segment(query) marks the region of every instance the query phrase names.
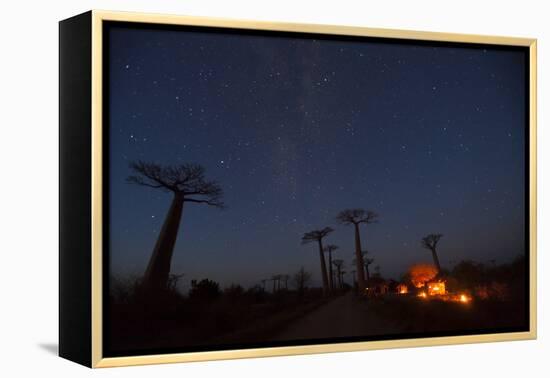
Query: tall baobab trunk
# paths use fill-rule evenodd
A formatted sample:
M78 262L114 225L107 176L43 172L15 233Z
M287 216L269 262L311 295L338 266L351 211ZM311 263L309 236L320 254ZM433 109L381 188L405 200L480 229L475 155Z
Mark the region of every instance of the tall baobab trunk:
M357 281L359 293L363 294L365 293L366 285L364 271L363 267L364 263L361 246L360 236L359 229L359 224L354 222L355 234L356 269L357 271Z
M325 263L323 247L322 242L321 240L318 240L320 258L323 286L323 292L325 295L328 294L329 290L329 283L327 275L326 263Z
M436 248L431 248L432 255L434 262L435 265L437 269L439 275L441 272L441 268L439 260L437 255Z
M328 253L329 251L329 286L330 290L333 290L334 288L333 276L332 257L332 252L329 248Z
M173 250L175 245L183 210L184 198L181 194L175 193L175 194L159 235L145 273L144 280L145 287L149 289L164 289L168 281Z

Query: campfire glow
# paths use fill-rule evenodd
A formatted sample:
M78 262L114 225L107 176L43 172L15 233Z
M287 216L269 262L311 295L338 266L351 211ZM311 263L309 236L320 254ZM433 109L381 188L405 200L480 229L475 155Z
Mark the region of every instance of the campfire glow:
M407 294L408 292L408 287L406 285L402 284L401 284L397 286L397 292L400 294Z
M427 282L428 282L435 278L438 272L435 266L428 264L417 264L409 267L409 274L412 282L415 287L420 288L425 286Z
M437 282L432 282L428 283L428 294L432 296L435 295L444 295L446 294L445 283L444 281L441 281Z
M427 296L426 292L423 291L419 293L418 296L422 298L427 298Z

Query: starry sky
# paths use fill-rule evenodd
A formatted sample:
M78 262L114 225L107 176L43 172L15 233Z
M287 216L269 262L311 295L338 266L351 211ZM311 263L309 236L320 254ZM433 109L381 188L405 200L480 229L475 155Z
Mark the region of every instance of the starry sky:
M335 230L325 241L340 246L334 257L344 260L345 271L350 271L354 248L353 228L336 224L335 217L340 210L359 207L379 213L379 223L361 227L362 246L370 251L383 276L397 278L414 262L431 262L431 253L420 246L420 238L430 233L443 233L438 252L443 267L450 268L462 259L503 262L524 253L525 225L525 72L526 56L523 50L478 46L421 44L278 34L227 33L218 30L150 28L113 24L108 28L108 123L110 169L109 178L109 260L112 275L142 275L172 198L167 192L126 183L130 162L137 159L165 164L198 163L206 167L206 176L221 183L227 208L223 210L198 204L186 203L172 262L172 273L181 274L184 289L191 279L209 278L225 286L235 282L248 287L275 274L293 274L303 265L312 275L312 285L321 283L317 246L300 244L302 233L331 225Z

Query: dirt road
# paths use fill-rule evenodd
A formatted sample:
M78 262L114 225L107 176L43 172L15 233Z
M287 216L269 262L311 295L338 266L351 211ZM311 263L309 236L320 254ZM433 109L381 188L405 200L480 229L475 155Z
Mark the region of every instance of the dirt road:
M340 297L335 299L303 317L290 325L273 338L276 340L292 340L307 339L330 338L358 336L369 336L382 334L387 335L400 331L392 324L373 313L373 311L369 311L369 306L367 302L359 299L351 292Z

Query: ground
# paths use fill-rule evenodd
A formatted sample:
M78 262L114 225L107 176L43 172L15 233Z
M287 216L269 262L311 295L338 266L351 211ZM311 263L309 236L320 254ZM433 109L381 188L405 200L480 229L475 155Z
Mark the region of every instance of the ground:
M368 309L370 305L367 301L357 298L351 291L316 309L290 325L274 337L276 341L322 338L331 338L348 337L366 335L379 335L395 333L399 331L396 324L384 319L375 312Z

